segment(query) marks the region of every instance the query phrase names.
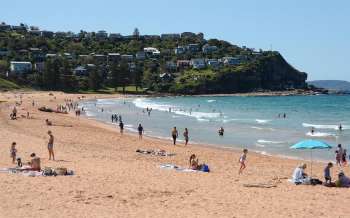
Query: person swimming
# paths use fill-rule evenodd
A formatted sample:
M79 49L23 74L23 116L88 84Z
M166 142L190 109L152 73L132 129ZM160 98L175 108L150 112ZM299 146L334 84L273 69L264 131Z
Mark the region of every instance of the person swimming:
M224 134L224 128L222 127L220 127L219 131L218 129L218 134L221 136L225 135Z

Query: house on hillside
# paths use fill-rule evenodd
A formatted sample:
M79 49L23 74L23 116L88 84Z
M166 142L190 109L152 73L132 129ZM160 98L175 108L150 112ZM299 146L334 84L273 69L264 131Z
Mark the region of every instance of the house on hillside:
M23 33L21 32L27 32L27 26L25 25L22 25L18 26L11 26L11 29L14 31Z
M164 40L173 40L180 39L180 34L172 33L170 34L161 34L161 39Z
M140 51L136 53L136 59L139 60L144 60L146 57L146 53L144 51Z
M129 54L125 54L121 55L121 60L129 62L132 62L134 60L134 56Z
M207 65L212 68L215 69L217 69L221 67L221 64L218 59L208 59L207 61Z
M188 60L177 60L177 68L181 70L182 69L186 69L190 67L190 61Z
M38 62L34 63L34 68L36 72L43 72L45 68L45 63L43 62Z
M159 78L160 78L162 82L171 82L173 80L173 76L169 73L161 73L160 75L159 73Z
M200 45L196 43L194 44L188 44L186 47L189 52L194 53L200 51Z
M85 67L81 66L77 66L77 67L73 69L73 74L77 76L86 76L90 75L88 73L88 71Z
M191 68L198 69L204 69L206 67L206 63L204 59L202 58L197 58L195 59L191 59L190 64L193 67Z
M178 55L184 54L186 52L186 48L183 46L178 46L178 47L174 49L175 54Z
M140 37L143 38L146 40L159 40L161 37L158 35L144 35Z
M46 58L54 58L60 56L58 54L48 53L47 55L46 53Z
M110 33L109 35L109 39L113 41L119 40L123 38L123 36L119 33Z
M146 47L145 49L144 47L144 52L145 52L147 56L152 56L150 57L158 56L160 55L160 51L156 48L150 47Z
M108 53L108 64L116 63L120 61L121 59L121 55L118 53Z
M205 44L202 48L202 52L205 54L209 54L213 52L217 51L218 47L217 49L217 46L212 46L208 44Z
M42 31L41 32L41 37L52 38L54 36L54 32L50 31L44 31L46 30Z
M31 59L35 62L43 62L45 59L45 55L41 49L37 48L30 48L29 50Z
M29 73L32 71L32 66L31 62L17 61L11 61L10 64L10 70L12 73L16 73L20 74Z
M95 63L100 64L106 64L107 62L107 56L102 54L92 54L92 57Z
M223 64L227 66L232 66L237 65L241 63L240 59L237 57L224 57L221 59Z
M196 36L196 34L191 32L184 32L182 33L181 34L181 38L195 38Z
M10 31L11 30L11 26L6 24L7 23L2 22L1 24L0 22L0 31L5 31L3 32L7 31Z
M95 35L96 39L101 40L107 39L108 37L108 33L106 31L102 30L98 31Z

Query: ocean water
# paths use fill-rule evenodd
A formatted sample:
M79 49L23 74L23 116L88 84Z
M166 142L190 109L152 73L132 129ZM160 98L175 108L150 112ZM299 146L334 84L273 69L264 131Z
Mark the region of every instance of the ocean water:
M292 96L258 97L219 96L215 97L167 97L145 98L105 99L99 99L85 102L81 105L85 108L87 116L100 121L111 123L111 115L115 113L122 116L126 131L135 131L139 122L143 125L146 135L169 139L172 127L176 126L179 131L180 140L184 138L182 134L185 127L189 128L190 142L195 143L211 144L219 146L237 148L245 148L269 155L278 155L304 159L310 159L310 151L298 150L293 150L288 147L303 139L313 139L326 141L335 147L340 142L346 150L350 147L350 96L343 96L321 95L319 96ZM312 155L316 160L334 160L334 148L329 150L314 150ZM220 137L217 132L221 126L226 130L224 136ZM153 109L149 117L146 111L147 107ZM315 134L310 134L311 127L315 128ZM343 126L343 131L338 130L339 123ZM287 118L282 118L285 112Z

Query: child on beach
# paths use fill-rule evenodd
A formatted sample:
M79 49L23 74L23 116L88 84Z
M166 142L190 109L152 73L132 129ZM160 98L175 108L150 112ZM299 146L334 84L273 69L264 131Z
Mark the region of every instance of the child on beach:
M16 148L16 142L13 142L10 149L10 155L12 159L12 163L14 164L16 160L17 149Z
M243 149L243 153L240 157L239 162L240 164L240 168L238 174L242 174L244 169L246 168L245 162L247 157L248 149Z
M339 151L337 151L339 150L335 151L336 155L336 165L341 167L341 156Z
M331 177L330 168L334 167L333 166L333 165L330 161L325 168L324 170L324 174L325 182L326 184L330 184L331 182Z

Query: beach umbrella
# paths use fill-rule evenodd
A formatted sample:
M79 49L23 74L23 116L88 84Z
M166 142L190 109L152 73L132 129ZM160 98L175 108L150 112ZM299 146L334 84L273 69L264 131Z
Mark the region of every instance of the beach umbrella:
M304 149L309 149L311 153L311 177L312 175L312 150L315 149L331 149L332 147L332 146L322 141L314 140L304 140L297 143L290 147L292 149L301 149L306 150Z

